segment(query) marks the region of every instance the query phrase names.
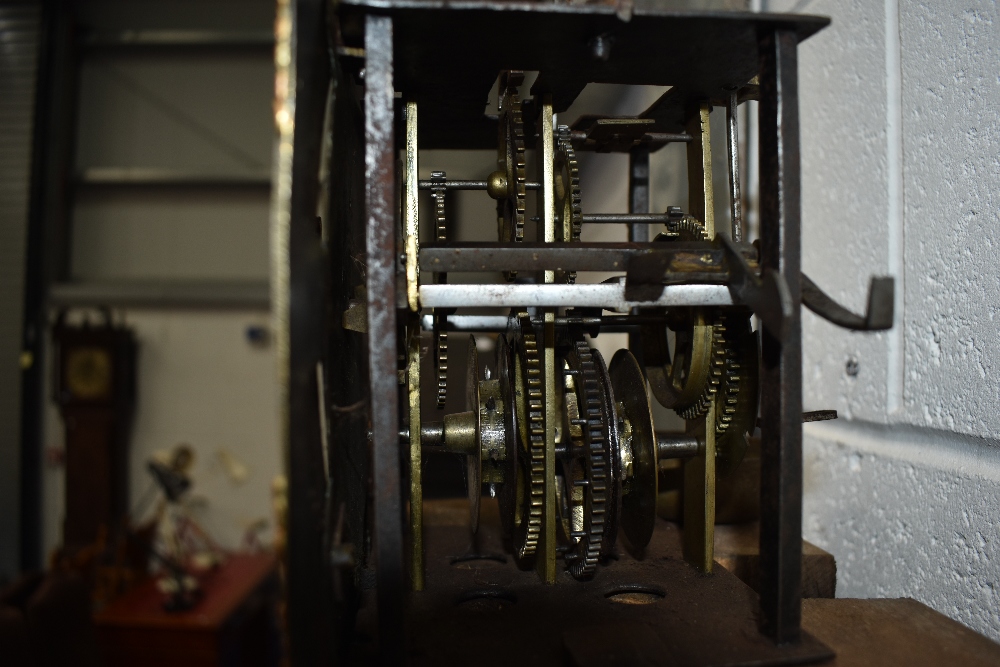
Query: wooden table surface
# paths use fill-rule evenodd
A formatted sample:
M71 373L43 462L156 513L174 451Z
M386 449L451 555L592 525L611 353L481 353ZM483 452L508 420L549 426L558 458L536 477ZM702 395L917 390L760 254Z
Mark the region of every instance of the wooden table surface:
M208 629L221 627L250 595L276 568L276 559L272 553L234 554L227 557L224 563L201 579L203 596L191 610L170 612L163 609L164 596L157 587L155 579L151 578L116 600L95 616L95 622L98 627L135 628L167 627L176 629L189 628L203 628Z

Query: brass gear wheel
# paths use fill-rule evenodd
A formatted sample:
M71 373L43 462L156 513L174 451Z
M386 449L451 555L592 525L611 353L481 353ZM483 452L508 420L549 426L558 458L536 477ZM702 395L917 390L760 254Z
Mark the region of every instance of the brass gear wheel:
M607 556L613 548L617 531L617 509L620 490L616 450L617 440L616 422L607 371L600 353L591 349L585 340L574 341L563 362L563 453L559 458L561 499L559 506L563 537L569 544L564 556L569 571L576 579L587 579L593 576L602 556Z
M500 112L498 122L498 147L497 170L491 178L490 194L497 199L498 229L500 242L523 242L526 204L526 171L525 138L522 104L516 88L523 80L523 72L506 72L502 80L503 88L500 98ZM503 176L502 182L496 178L496 173Z
M753 431L756 422L759 396L759 345L756 332L752 331L749 314L732 314L727 317L725 337L725 368L724 377L716 403L716 430L717 474L725 476L733 472L742 461L748 447L747 434Z
M512 453L508 453L508 473L501 499L501 513L507 515L504 520L512 541L513 551L518 562L527 562L535 556L541 533L544 495L545 413L541 355L536 335L528 313L522 312L517 315L518 330L513 340L510 367L513 383L513 415L509 425L514 426Z
M436 308L433 313L434 358L437 377L437 409L444 409L447 397L448 365L448 336L446 328L446 318L454 310ZM442 171L434 171L431 176L432 186L431 191L435 206L436 239L439 244L447 241L447 223L445 202L446 190L444 186L446 179L446 173ZM447 282L447 273L438 273L436 279L439 284Z
M652 392L664 407L672 408L681 417L687 420L697 419L705 415L722 382L726 363L725 336L725 321L712 322L708 312L703 309L694 310L675 326L675 346L671 355L664 328L657 326L642 327L643 354ZM690 216L684 216L678 220L669 222L667 226L674 239L683 242L708 240L703 223Z
M561 124L556 131L554 166L555 223L557 242L580 242L583 222L579 170L579 166L570 137L570 127ZM576 271L563 272L563 278L569 283L575 283Z
M444 409L447 397L448 365L448 334L445 328L446 313L440 311L445 309L435 309L433 323L434 357L437 375L437 409Z

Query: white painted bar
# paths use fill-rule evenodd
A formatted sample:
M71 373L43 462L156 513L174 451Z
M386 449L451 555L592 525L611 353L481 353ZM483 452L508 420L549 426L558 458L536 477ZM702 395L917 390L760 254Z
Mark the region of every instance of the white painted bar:
M609 310L626 311L633 307L674 306L730 306L734 304L727 285L671 285L665 287L659 299L647 302L627 301L624 295L624 277L616 283L584 284L478 284L469 285L437 284L422 285L419 290L421 306L427 308L496 307L597 307Z

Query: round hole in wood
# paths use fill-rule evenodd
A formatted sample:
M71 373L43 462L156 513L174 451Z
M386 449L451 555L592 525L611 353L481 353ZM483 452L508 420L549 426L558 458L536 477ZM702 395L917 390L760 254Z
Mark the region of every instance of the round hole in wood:
M457 599L456 606L475 611L498 611L517 603L517 597L512 591L496 588L479 589L466 592Z
M664 598L666 594L665 591L657 587L639 584L630 584L617 587L607 592L604 596L611 601L620 604L639 605L652 604Z
M471 569L492 568L506 565L507 559L505 555L492 553L476 553L474 554L467 554L460 556L453 557L449 563L453 566L462 569Z

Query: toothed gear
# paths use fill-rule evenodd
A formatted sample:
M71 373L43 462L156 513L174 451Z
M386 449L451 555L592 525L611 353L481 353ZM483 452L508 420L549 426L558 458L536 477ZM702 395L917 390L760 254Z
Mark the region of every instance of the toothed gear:
M516 514L512 530L512 541L516 557L520 561L532 558L536 553L541 532L544 496L545 473L544 469L545 447L544 401L541 356L536 335L528 313L518 313L519 336L514 340L520 368L516 378L515 410L519 412L517 416L519 450L517 459L519 464L517 474L521 479L516 481L520 497L515 504L514 510Z
M445 316L435 312L434 326L435 356L435 361L437 373L437 408L442 410L445 406L447 397L448 363L448 334L443 328Z
M447 241L447 226L445 200L446 196L446 191L445 184L447 179L445 171L433 171L431 177L431 193L435 203L436 240L440 243Z
M690 420L700 418L707 413L713 397L717 394L726 371L725 322L724 317L719 322L713 326L711 332L712 339L708 373L706 383L701 393L692 405L674 410L683 419ZM692 216L686 215L678 220L667 222L668 231L677 233L679 241L699 241L710 240L703 223Z
M523 242L526 204L526 163L522 104L515 86L509 84L503 91L500 104L498 148L498 169L506 175L507 190L505 195L499 199L497 205L499 236L501 242Z
M725 336L726 362L725 374L716 403L716 433L717 475L726 476L736 469L742 461L748 447L747 434L753 431L756 422L759 396L759 344L757 336L750 325L750 314L733 314L727 316L727 327Z
M579 171L579 166L570 137L570 127L562 125L557 128L554 164L555 225L558 242L579 242L581 238L583 220ZM575 283L576 271L569 271L562 274L568 283Z
M445 406L447 397L448 365L448 335L446 329L447 309L435 309L433 314L434 356L437 379L437 408L442 410ZM447 223L445 210L446 182L446 173L442 171L433 171L431 177L432 184L431 194L435 204L436 239L440 243L447 242ZM437 273L437 280L439 284L447 282L447 273Z
M666 223L668 231L679 234L679 241L694 241L711 240L707 232L703 223L692 216L685 215L677 220L671 220Z
M602 557L613 548L614 542L615 477L613 449L616 435L611 431L614 418L604 364L598 352L590 348L586 341L576 341L566 356L563 369L564 393L564 434L565 451L560 460L562 472L562 501L560 509L564 535L569 539L569 547L564 556L569 571L578 580L592 577Z
M740 350L733 340L729 330L723 325L717 325L723 329L723 338L722 345L724 356L724 362L723 373L716 402L716 428L717 434L722 434L728 429L736 414L740 389L741 371L741 359Z
M718 391L726 370L726 355L725 326L724 321L711 326L712 341L709 362L709 368L705 385L701 393L692 405L674 410L683 419L689 420L696 419L705 415L710 407L712 399Z

